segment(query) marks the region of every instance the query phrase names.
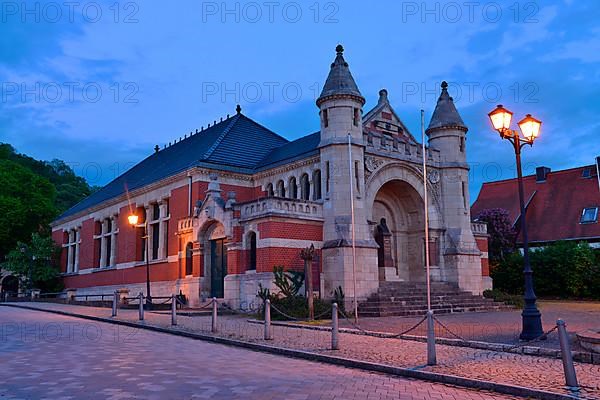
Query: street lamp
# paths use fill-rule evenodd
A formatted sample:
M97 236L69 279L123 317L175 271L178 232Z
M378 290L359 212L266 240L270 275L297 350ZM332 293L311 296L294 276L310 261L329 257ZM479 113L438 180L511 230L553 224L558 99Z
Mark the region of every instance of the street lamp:
M145 239L145 253L146 275L146 290L147 294L146 299L146 305L147 309L152 309L152 301L150 287L150 280L149 257L149 242L147 218L146 217L143 223L144 233L143 239ZM138 227L139 216L135 214L128 215L128 220L129 224L133 227Z
M526 145L532 146L534 141L539 136L541 125L541 121L534 118L529 114L523 119L518 124L523 136L522 138L518 131L509 129L513 113L506 109L501 104L495 109L488 114L494 129L498 131L502 139L506 139L511 142L515 150L520 207L521 230L523 239L525 292L524 297L525 305L522 312L522 331L520 335L520 340L531 340L539 337L543 335L541 318L541 314L536 305L536 298L533 285L533 272L530 264L529 255L529 247L525 213L524 195L521 160L521 149Z

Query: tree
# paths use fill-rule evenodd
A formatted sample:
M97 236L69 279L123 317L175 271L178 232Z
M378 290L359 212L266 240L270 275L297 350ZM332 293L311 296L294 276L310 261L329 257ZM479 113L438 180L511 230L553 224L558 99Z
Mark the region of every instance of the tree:
M49 223L56 217L57 213L54 203L56 192L54 187L47 179L35 174L30 170L10 160L0 160L0 261L15 246L18 241L27 241L33 232L47 233Z
M31 288L35 287L44 290L56 290L58 284L57 279L59 275L59 269L58 267L61 248L55 244L51 237L45 237L37 233L32 233L30 243L18 242L17 247L8 253L6 260L1 267L19 278L24 287Z
M483 210L474 220L487 223L487 231L489 235L489 258L491 263L496 264L510 254L514 252L516 248L516 233L510 220L508 211L500 208Z

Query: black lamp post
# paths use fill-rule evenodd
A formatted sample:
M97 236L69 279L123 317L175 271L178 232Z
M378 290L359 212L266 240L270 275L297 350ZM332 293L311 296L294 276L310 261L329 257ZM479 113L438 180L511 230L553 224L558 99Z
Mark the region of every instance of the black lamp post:
M532 146L534 141L539 134L542 122L534 118L529 114L522 120L518 124L523 136L522 138L517 131L509 129L513 113L502 107L502 105L498 105L497 108L488 114L493 125L494 129L498 131L502 139L506 139L511 142L515 150L520 208L520 214L521 230L523 241L524 263L524 279L525 290L524 297L525 305L522 312L522 331L520 335L520 340L531 340L542 336L543 332L541 318L541 314L536 305L536 296L534 291L533 278L533 272L530 264L529 255L529 248L525 209L521 159L521 150L526 145Z
M145 244L145 254L146 276L146 308L151 310L152 306L152 300L150 286L150 280L149 257L149 240L148 229L147 216L143 224ZM128 221L133 227L137 227L139 218L137 214L133 214L128 216Z

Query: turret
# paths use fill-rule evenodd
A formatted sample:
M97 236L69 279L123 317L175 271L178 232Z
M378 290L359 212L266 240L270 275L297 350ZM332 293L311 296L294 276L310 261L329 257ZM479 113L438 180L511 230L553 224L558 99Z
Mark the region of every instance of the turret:
M429 145L433 148L439 150L442 156L442 161L449 162L457 162L462 163L466 162L466 153L465 148L467 127L464 123L454 104L453 99L448 92L448 84L444 81L441 85L442 91L426 132L429 138Z
M316 103L320 110L321 130L321 146L334 143L346 142L348 132L352 135L353 140L362 141L362 108L365 103L365 99L360 92L357 85L343 56L344 47L339 44L336 48L336 57L331 66L330 71L322 91Z

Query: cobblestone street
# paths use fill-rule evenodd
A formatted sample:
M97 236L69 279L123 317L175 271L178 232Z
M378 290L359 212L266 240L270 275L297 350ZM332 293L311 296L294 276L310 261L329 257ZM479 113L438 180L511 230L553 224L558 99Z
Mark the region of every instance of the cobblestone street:
M264 399L478 399L511 399L512 397L377 374L312 362L271 355L169 335L29 310L1 307L0 312L0 382L0 399Z
M426 345L422 343L397 339L386 339L350 334L340 334L340 351L330 351L330 332L274 326L274 340L266 343L277 346L326 354L402 367L417 369L532 388L566 394L570 393L564 388L564 378L561 360L547 358L451 346L437 345L438 366L426 367ZM248 323L245 318L231 316L219 318L219 335L254 342L263 343L263 325ZM579 397L600 399L600 365L575 363L581 390ZM104 317L110 317L110 309L46 303L27 303L36 307ZM211 328L210 317L188 317L178 316L178 326L174 329L196 332L209 333ZM154 312L146 312L145 324L170 327L170 315ZM136 322L138 315L136 310L119 310L118 319Z

